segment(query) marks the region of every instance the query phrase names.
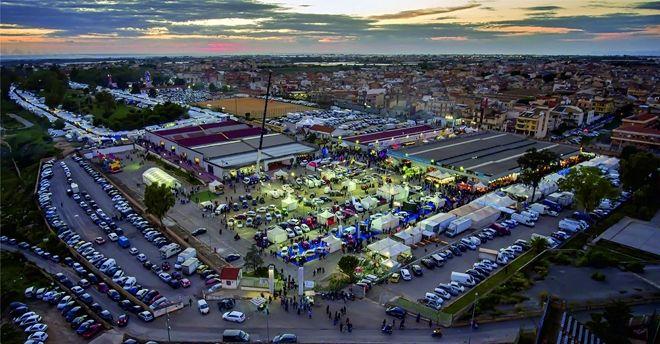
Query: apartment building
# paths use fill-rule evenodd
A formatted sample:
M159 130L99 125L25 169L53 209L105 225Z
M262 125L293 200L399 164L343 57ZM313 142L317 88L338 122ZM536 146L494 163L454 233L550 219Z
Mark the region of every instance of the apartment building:
M611 141L611 149L619 150L628 145L633 145L645 149L656 151L660 148L660 123L658 120L658 116L646 113L623 118L621 126L612 131Z
M546 136L548 131L549 113L549 107L535 107L535 108L524 111L517 117L515 127L515 132L536 138L542 138Z
M613 98L594 97L593 102L593 108L595 113L598 114L612 114L614 111L614 102Z

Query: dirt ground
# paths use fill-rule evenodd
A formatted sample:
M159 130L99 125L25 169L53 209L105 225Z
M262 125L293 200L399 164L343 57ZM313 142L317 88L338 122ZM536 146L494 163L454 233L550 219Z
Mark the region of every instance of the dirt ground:
M250 113L250 118L257 118L263 113L264 105L264 100L257 98L228 98L222 99L213 100L197 103L198 106L206 108L224 108L224 111L239 116L245 116L246 113ZM316 108L300 105L271 100L268 105L268 111L267 116L271 118L280 117L292 112L296 112L316 110Z
M44 302L39 301L35 301L28 304L31 311L33 311L42 316L42 322L48 325L47 333L49 337L47 342L49 343L83 344L88 342L80 336L78 336L55 307Z

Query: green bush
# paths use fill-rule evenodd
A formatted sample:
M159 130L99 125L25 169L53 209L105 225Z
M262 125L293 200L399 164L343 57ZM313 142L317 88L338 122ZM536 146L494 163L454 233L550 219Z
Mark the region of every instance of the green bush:
M565 252L559 251L558 251L551 254L549 255L548 260L553 263L559 265L570 265L574 263L575 261L575 257Z
M624 265L626 269L626 270L637 273L643 273L644 271L645 265L641 262L629 262Z
M595 248L590 248L583 257L578 260L578 265L583 266L590 266L596 268L603 268L616 265L617 261L608 254L608 253L601 249Z
M591 276L592 279L598 281L605 281L606 277L602 272L593 272Z

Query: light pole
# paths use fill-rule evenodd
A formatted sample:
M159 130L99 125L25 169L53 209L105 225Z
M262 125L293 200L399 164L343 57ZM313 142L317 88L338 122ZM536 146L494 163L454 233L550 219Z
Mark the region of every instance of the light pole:
M471 328L470 330L470 334L468 338L468 344L470 344L471 340L471 336L473 331L474 331L474 321L475 315L478 299L478 292L475 292L475 299L473 305L471 320L470 324Z
M171 333L170 335L171 328L170 324L169 309L166 314L166 326L168 337L168 342L171 342Z

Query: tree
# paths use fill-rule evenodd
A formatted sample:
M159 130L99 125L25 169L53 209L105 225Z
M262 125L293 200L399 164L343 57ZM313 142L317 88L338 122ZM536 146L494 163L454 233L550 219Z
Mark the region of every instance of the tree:
M262 266L264 261L260 255L258 250L256 246L252 245L247 252L245 256L245 266L253 271L255 271L260 267Z
M533 187L532 197L532 201L534 201L534 196L539 184L543 177L553 171L558 166L559 156L555 153L547 150L539 151L534 148L532 148L516 161L522 170L519 178L521 179L522 183Z
M172 192L170 187L164 184L154 183L149 184L145 189L144 198L145 205L147 206L147 212L156 216L162 224L162 218L175 203L175 197Z
M548 246L548 241L544 238L538 237L534 237L530 239L530 244L531 248L534 252L539 253L546 249Z
M218 89L214 83L210 83L209 86L209 92L214 93L218 91Z
M559 186L561 190L573 192L578 203L581 208L588 212L596 208L602 199L616 196L616 190L612 185L609 180L602 176L601 171L595 167L578 167L571 170L565 178L559 181Z
M141 92L140 85L137 83L132 83L131 88L131 94L140 94Z
M632 316L629 306L621 301L613 301L610 305L606 307L603 313L595 313L591 314L591 320L586 323L586 326L590 328L604 343L630 343L629 337L630 331L628 324L629 321Z
M157 96L157 90L153 87L148 90L148 96L152 98L158 97Z
M352 282L355 277L355 269L359 266L359 262L358 258L352 255L346 255L341 258L337 264L339 268L344 274L348 275Z
M58 118L53 124L53 128L59 130L61 130L65 128L65 124L66 124L64 120L60 118Z
M656 183L660 175L658 171L660 168L660 159L651 153L647 152L636 152L623 158L623 153L620 163L621 181L624 187L630 190L637 190L649 184Z

